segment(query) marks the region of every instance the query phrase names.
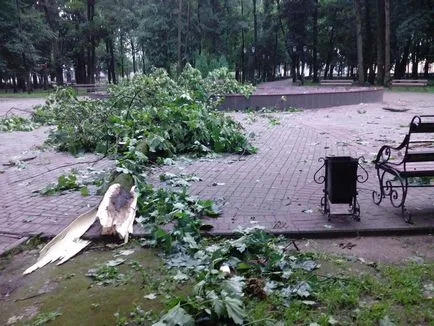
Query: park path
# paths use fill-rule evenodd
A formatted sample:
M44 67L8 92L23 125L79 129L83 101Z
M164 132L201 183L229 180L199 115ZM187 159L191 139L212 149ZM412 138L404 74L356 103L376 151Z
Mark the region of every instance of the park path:
M399 209L394 209L386 199L381 206L374 205L371 198L372 190L379 189L372 164L364 164L370 175L367 183L359 185L359 200L361 207L361 221L357 222L349 218L336 218L329 222L320 212L320 200L322 196L322 185L317 185L313 180L314 173L321 165L317 159L330 155L349 155L355 157L363 156L370 162L384 143L396 144L402 140L413 114L433 114L434 94L414 93L386 93L384 103L375 103L354 105L289 113L232 113L231 115L245 126L248 134L255 135L253 142L259 149L257 154L240 158L235 155L226 155L213 160L200 160L179 164L164 169L173 173L194 173L203 180L190 185L190 192L202 198L211 198L225 203L222 218L207 220L213 226L216 233L230 233L239 226L259 224L272 231L295 235L358 233L383 233L401 231L432 230L434 223L434 193L429 189L410 189L407 202L408 210L415 215L413 225L406 224L401 217ZM386 107L410 110L406 112L392 112L382 109ZM335 212L342 212L342 207L335 206ZM154 182L159 183L155 175Z
M432 229L434 225L434 194L429 190L410 189L407 203L410 212L414 213L414 226L403 222L397 209L392 208L387 201L378 207L371 201L371 191L378 188L372 166L366 165L370 175L369 181L359 187L359 199L361 207L361 222L356 222L348 218L336 218L329 222L318 210L323 188L313 182L313 175L320 166L317 158L329 155L339 155L364 156L369 162L382 144L401 141L412 115L433 113L434 94L416 93L385 93L384 103L373 103L287 113L229 113L242 124L258 149L258 154L247 156L225 155L215 159L180 160L173 166L164 166L162 170L177 173L193 173L201 177L203 181L191 183L190 192L203 198L212 198L224 204L222 217L207 221L214 226L214 233L230 233L239 226L249 226L253 223L262 225L270 230L294 235L325 234L331 235L336 232L387 232ZM38 147L47 138L48 126L29 132L0 133L0 253L30 236L38 234L52 236L58 233L79 214L98 204L100 197L96 196L83 197L77 192L45 197L36 192L72 168L86 169L99 157L90 154L78 157ZM99 170L113 167L113 162L104 159L97 162L93 168ZM3 164L35 156L23 166L6 166ZM387 112L383 107L408 108L407 112ZM6 112L12 103L2 100L0 104L0 112ZM30 108L34 100L19 99L22 106ZM156 179L161 172L159 168L153 176L154 183L165 186Z

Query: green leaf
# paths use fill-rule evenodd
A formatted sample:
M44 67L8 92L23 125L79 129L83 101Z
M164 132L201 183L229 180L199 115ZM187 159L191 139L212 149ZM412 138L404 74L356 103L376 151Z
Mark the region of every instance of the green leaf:
M178 303L178 304L167 312L158 322L153 324L153 326L194 326L194 321L193 317L184 310L180 305L180 303Z
M243 324L245 313L243 306L243 304L241 300L237 298L234 298L227 296L223 299L229 319L230 318L233 320L235 324L239 325Z
M89 192L88 187L84 186L80 188L80 192L82 196L89 196Z

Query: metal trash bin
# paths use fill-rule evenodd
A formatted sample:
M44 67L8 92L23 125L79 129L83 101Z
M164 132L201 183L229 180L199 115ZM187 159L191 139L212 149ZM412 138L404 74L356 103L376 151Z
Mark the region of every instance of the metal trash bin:
M368 172L358 163L364 157L356 158L345 156L328 156L325 158L321 158L318 160L324 162L320 169L315 173L314 180L319 184L324 184L324 195L321 200L321 205L324 214L328 216L329 220L331 216L330 211L330 204L349 204L351 213L346 215L352 215L355 220L360 220L360 206L357 200L357 182L366 182L368 178ZM365 176L356 174L359 166L365 172ZM318 175L323 170L325 175Z

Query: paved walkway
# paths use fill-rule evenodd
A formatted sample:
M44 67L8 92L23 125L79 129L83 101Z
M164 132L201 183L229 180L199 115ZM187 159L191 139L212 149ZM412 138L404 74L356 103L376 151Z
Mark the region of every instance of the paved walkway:
M364 156L369 162L373 159L381 145L387 143L396 144L402 140L407 130L407 126L413 115L420 114L428 114L433 112L434 94L386 93L384 103L356 105L306 111L294 113L262 113L250 114L236 113L231 115L244 125L248 133L255 135L254 142L259 149L257 154L241 158L231 155L212 160L201 160L165 169L174 173L194 173L204 180L191 185L190 192L203 198L212 198L225 202L223 217L216 219L209 219L209 223L215 226L214 233L230 233L239 226L248 226L253 222L264 226L269 230L297 235L325 233L362 232L367 233L399 231L412 231L434 227L434 192L430 189L410 189L407 201L407 207L414 216L414 225L403 223L399 209L394 209L386 199L381 206L374 205L371 198L372 190L379 188L372 164L365 164L370 177L367 183L359 185L359 200L361 207L361 221L357 222L349 218L336 218L329 222L320 212L319 207L323 186L315 184L312 177L320 165L318 158L330 155L350 155L355 157ZM392 112L382 109L383 107L408 108L408 112ZM347 206L334 206L334 212L344 212Z
M323 188L313 182L313 175L320 166L317 158L332 154L357 156L364 155L369 162L382 144L402 141L412 115L433 113L434 94L396 93L385 93L385 103L356 105L289 113L232 113L233 117L241 122L259 150L257 154L249 156L226 155L213 160L201 159L164 168L164 171L194 173L204 180L191 185L190 192L203 198L214 198L225 203L223 215L216 219L209 219L216 233L228 233L240 226L249 226L253 222L264 226L273 231L294 234L330 233L346 231L357 232L432 229L434 225L434 192L428 189L410 189L407 204L409 210L414 216L414 225L403 223L398 209L394 209L386 200L381 206L374 205L371 199L371 190L379 188L371 165L366 166L370 174L369 182L360 185L361 222L356 222L349 218L336 218L330 222L318 211ZM86 168L96 155L74 157L68 154L38 149L45 139L48 128L44 127L31 132L0 133L0 185L0 253L21 239L36 234L55 235L81 213L96 205L101 199L97 196L82 197L78 192L46 197L35 193L71 168ZM11 160L19 160L36 156L25 164L25 168L3 166ZM382 107L409 108L407 112L386 112ZM98 162L94 168L102 169L112 165L111 161L103 160ZM4 100L0 105L1 112L7 104Z

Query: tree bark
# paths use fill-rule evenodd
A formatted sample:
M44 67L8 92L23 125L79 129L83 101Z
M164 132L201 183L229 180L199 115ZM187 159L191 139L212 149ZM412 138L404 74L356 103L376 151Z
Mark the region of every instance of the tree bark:
M257 56L258 48L257 50L258 42L258 37L257 18L257 0L253 0L253 13L254 33L254 43L255 51L253 55L253 63L252 80L254 83L255 79L255 72L257 64Z
M131 48L133 64L133 72L135 75L136 71L136 60L134 42L133 38L132 36L130 40L131 44Z
M374 84L375 80L375 69L372 67L374 66L373 49L374 49L373 44L374 44L373 39L371 24L371 11L370 6L371 8L370 0L365 0L365 14L366 24L365 22L366 30L366 42L367 46L363 47L367 56L364 56L365 64L366 71L365 80L368 80L370 84Z
M418 79L418 54L419 50L418 41L414 42L414 44L411 58L412 66L412 71L411 78L414 79Z
M389 0L385 0L385 72L384 83L385 87L390 85L390 4Z
M146 72L145 57L145 49L144 44L141 45L142 55L142 71L144 75Z
M361 85L365 84L364 83L364 69L363 50L363 46L362 25L361 4L361 0L354 0L355 11L356 21L356 30L357 46L358 68L358 83Z
M313 82L318 84L319 80L318 76L317 59L317 49L318 29L318 0L314 0L313 17Z
M87 79L90 84L94 84L95 82L95 49L94 28L94 24L93 24L95 8L95 0L88 0L87 3L88 22L89 26L89 33L88 40L89 38L88 53L88 57L87 70L88 74Z
M120 38L120 48L121 64L121 73L123 79L125 77L124 64L124 52L123 39L123 35L121 31Z
M177 69L179 75L181 73L182 65L182 17L182 0L178 0L178 17L177 46L177 54L178 64Z
M116 78L115 65L114 48L113 41L111 37L109 40L110 62L110 67L112 75L112 80L113 84L116 84L117 82Z
M108 82L111 83L112 83L112 76L110 62L110 53L109 40L107 37L105 41L106 49L106 62L107 70Z
M242 26L241 31L241 52L241 62L242 68L241 66L242 72L242 76L241 78L243 84L245 81L245 52L244 54L245 46L245 40L244 29ZM241 8L241 17L243 20L244 16L244 0L240 0Z
M384 13L384 0L377 0L378 21L377 44L377 84L383 85L384 81L384 61L385 43L385 35L384 31L385 29L384 18L385 20Z

